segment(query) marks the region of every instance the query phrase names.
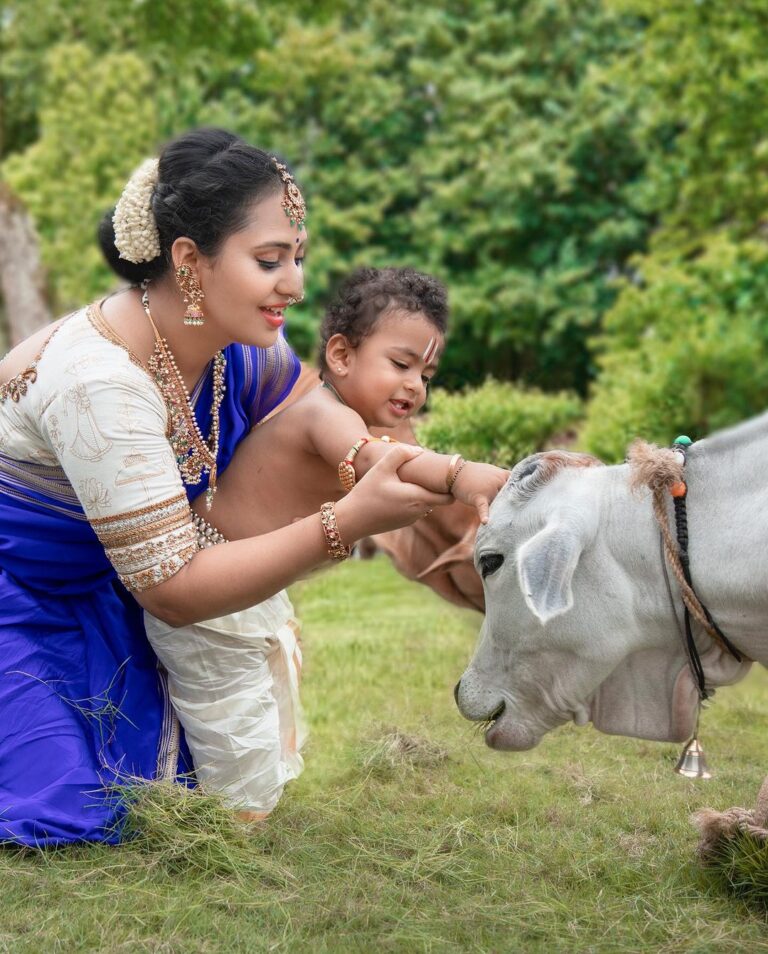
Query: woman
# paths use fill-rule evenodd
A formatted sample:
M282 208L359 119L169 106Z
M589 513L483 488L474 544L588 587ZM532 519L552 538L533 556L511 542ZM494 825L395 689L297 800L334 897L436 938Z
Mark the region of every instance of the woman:
M284 397L294 382L298 364L281 336L285 308L303 297L304 201L288 169L273 157L222 130L199 130L178 139L134 174L100 237L108 258L120 275L138 286L65 318L19 345L0 364L0 826L5 839L36 846L83 840L115 842L120 838L120 782L174 777L190 768L162 676L143 632L142 609L173 627L224 615L263 601L329 559L342 558L358 538L404 525L451 498L399 481L397 468L419 450L399 445L341 501L275 532L207 548L199 544L204 525L189 507L196 496L215 494L217 473L228 465L241 438Z

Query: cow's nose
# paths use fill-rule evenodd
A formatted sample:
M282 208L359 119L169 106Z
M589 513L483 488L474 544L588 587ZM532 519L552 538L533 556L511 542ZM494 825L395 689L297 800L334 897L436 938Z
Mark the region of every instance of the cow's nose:
M459 695L461 680L459 680L456 684L453 691L455 702L458 707L459 701Z

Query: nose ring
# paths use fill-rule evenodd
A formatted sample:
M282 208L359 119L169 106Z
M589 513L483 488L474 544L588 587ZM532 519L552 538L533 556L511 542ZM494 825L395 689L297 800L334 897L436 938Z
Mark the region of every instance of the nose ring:
M288 298L287 304L292 305L300 303L304 300L305 296L303 292L300 297L297 298L292 296Z

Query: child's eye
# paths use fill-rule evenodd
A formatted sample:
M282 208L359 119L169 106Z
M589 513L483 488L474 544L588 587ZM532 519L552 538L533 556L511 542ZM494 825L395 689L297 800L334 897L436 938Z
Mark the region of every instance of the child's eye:
M426 387L431 383L431 378L425 375L422 375L422 381Z
M393 364L400 370L408 370L408 364L404 363L391 358Z
M280 266L280 261L272 261L268 260L256 259L260 267L266 270L272 270Z

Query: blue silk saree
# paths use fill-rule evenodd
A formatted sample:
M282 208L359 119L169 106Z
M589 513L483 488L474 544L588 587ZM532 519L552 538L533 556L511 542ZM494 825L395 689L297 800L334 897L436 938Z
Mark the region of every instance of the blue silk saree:
M81 841L116 843L121 839L125 810L120 788L127 783L186 777L191 768L182 735L167 698L164 675L145 637L141 607L119 581L63 470L3 455L0 441L0 839L34 848ZM226 391L220 411L219 472L224 470L247 432L286 397L298 377L299 362L286 346L265 350L232 344L226 351ZM193 393L194 409L202 434L209 434L212 385L210 368ZM190 502L207 488L206 477L186 489Z

